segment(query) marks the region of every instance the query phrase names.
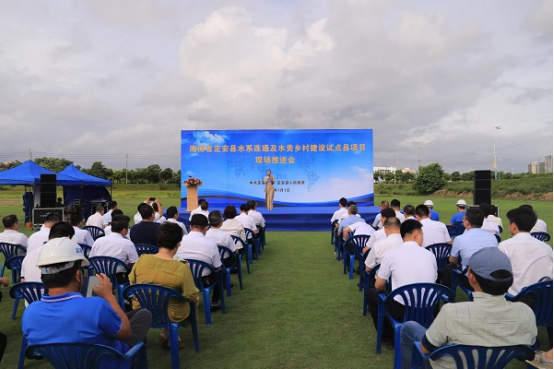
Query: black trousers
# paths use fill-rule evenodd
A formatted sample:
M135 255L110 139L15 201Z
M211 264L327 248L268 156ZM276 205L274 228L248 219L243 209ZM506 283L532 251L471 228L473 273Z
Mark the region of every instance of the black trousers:
M372 317L374 324L376 330L377 330L378 318L378 304L380 292L374 288L370 288L367 293L366 298L367 296L368 309ZM388 300L386 307L387 311L395 320L399 321L403 321L404 317L405 309L404 305L401 304L394 300ZM385 322L383 330L383 341L385 342L394 343L394 331L392 326L388 319L385 319Z
M223 280L224 281L226 277L226 270L223 268L221 268L221 276L222 280L214 287L212 295L212 301L210 301L214 304L218 304L220 300L220 296L222 291ZM211 274L203 277L203 282L205 286L209 287L213 285L217 282L216 279L219 274L217 273L211 273Z
M454 270L455 269L461 270L461 267L452 263L448 263L442 270L442 279L441 284L449 288L453 287L452 286L452 281ZM459 285L463 286L464 288L473 289L470 285L467 276L463 275L459 279Z

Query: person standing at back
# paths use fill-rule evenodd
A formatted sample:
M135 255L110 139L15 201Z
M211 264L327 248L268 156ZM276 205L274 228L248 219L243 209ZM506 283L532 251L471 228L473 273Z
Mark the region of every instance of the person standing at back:
M27 236L20 232L18 232L19 226L18 219L16 215L12 214L12 215L5 216L2 220L4 228L4 232L0 233L0 243L8 243L21 246L26 249L28 245L28 240Z
M157 246L158 242L157 235L157 230L161 223L155 222L155 217L153 207L149 206L143 206L140 208L140 212L142 219L141 223L136 224L131 228L130 232L130 236L131 240L135 245L140 244L146 244L150 245Z

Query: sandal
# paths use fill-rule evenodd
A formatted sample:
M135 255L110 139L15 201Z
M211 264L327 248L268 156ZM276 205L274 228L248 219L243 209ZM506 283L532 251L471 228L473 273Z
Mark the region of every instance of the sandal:
M159 334L158 338L157 339L157 343L161 345L162 347L167 348L169 347L169 337L164 336L163 334Z

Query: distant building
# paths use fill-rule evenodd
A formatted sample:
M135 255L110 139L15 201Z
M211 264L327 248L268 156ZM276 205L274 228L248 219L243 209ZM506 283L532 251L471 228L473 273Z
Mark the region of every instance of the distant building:
M545 162L534 161L528 165L528 173L535 174L545 173Z
M398 168L394 167L390 166L392 167L373 167L374 173L384 173L382 174L389 173L395 173L397 169Z
M409 173L414 174L417 173L413 170L409 168L405 168L401 171L404 173Z
M544 173L553 173L553 155L547 155L549 156L545 156L545 164Z

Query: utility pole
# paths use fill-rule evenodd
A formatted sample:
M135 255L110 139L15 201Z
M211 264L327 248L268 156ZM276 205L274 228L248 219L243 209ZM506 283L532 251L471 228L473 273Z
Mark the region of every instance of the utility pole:
M29 148L29 160L33 160L32 150Z
M128 155L126 152L125 157L125 183L127 186L128 182Z
M416 159L417 157L416 164L416 174L418 174L420 165L419 154L419 153L421 149L419 146L417 149L417 154Z
M495 139L493 136L493 151L494 159L493 166L495 173L494 177L496 178L494 179L498 179L497 159L496 156ZM495 132L501 129L500 125L495 127Z

